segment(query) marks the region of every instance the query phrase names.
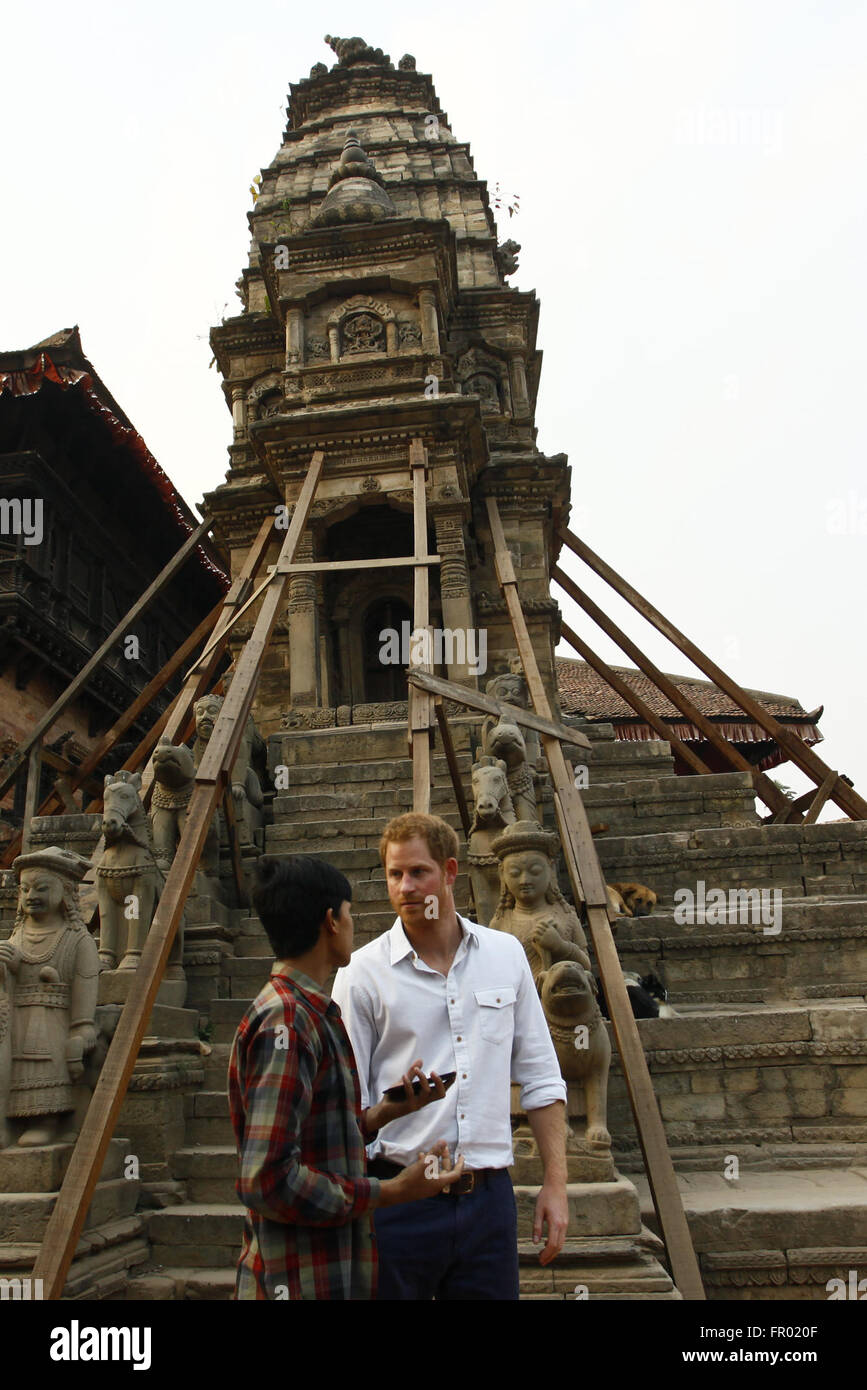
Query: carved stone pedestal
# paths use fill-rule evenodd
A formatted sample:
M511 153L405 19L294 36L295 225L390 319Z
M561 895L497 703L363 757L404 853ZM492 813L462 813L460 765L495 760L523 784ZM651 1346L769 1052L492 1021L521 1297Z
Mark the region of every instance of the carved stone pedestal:
M209 1048L197 1036L199 1017L195 1009L179 1009L156 1004L149 1024L150 1034L144 1038L121 1112L119 1125L130 1138L131 1150L138 1157L142 1187L142 1206L160 1206L180 1199L174 1172L174 1157L185 1140L184 1093L203 1082L205 1059Z
M112 1139L100 1179L95 1190L64 1291L64 1299L109 1298L124 1289L131 1270L147 1261L148 1251L144 1221L135 1214L141 1185L129 1160L131 1145L127 1138ZM39 1287L27 1283L72 1152L72 1144L57 1144L29 1149L9 1148L0 1151L0 1279L24 1281L18 1286L11 1285L12 1297L40 1298Z
M510 1171L517 1201L521 1298L552 1300L572 1298L637 1299L675 1299L680 1298L660 1260L665 1250L659 1238L642 1225L639 1195L632 1181L616 1171L609 1146L586 1141L583 1088L571 1083L568 1087L567 1169L569 1209L569 1230L566 1246L553 1265L543 1269L538 1262L539 1247L532 1243L535 1204L543 1174L540 1155L525 1115L520 1111L519 1088L512 1087L512 1115L515 1161Z
M114 970L100 972L98 997L100 1005L124 1005L129 997L129 993L137 972L133 971ZM180 968L169 966L157 993L156 1003L181 1011L186 1001L187 983Z

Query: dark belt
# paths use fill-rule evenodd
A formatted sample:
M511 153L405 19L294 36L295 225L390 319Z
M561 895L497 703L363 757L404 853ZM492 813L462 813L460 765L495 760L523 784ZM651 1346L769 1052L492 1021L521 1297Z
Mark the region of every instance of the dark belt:
M436 1196L453 1197L468 1195L477 1188L488 1185L496 1174L503 1170L490 1168L482 1170L464 1171L447 1190L443 1188ZM376 1157L368 1161L368 1175L386 1180L399 1176L404 1170L403 1166L381 1157Z

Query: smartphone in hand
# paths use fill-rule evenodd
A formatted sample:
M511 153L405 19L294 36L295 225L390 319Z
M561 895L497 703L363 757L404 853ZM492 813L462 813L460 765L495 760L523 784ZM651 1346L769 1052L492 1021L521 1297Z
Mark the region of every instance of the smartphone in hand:
M400 1101L405 1099L406 1094L403 1082L384 1090L384 1098L394 1101ZM453 1084L456 1078L456 1071L443 1074L440 1078L446 1090ZM421 1092L422 1084L417 1078L413 1083L413 1092L416 1096ZM435 1084L429 1081L429 1090L435 1090Z

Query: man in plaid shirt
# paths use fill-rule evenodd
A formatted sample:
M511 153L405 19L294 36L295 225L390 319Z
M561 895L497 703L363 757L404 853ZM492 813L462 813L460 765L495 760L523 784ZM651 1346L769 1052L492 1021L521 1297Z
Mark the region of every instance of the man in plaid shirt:
M435 1145L394 1179L367 1178L365 1148L382 1126L446 1095L442 1081L433 1073L426 1079L419 1059L402 1078L406 1097L400 1101L381 1100L362 1113L356 1065L339 1009L324 989L332 970L349 962L352 946L351 888L345 877L332 866L308 856L261 859L253 899L276 957L271 977L240 1022L229 1064L229 1100L240 1163L237 1193L248 1210L236 1281L235 1299L371 1299L375 1290L376 1258L370 1215L373 1209L435 1195L458 1176L463 1165L441 1171L439 1160L449 1161L445 1144Z

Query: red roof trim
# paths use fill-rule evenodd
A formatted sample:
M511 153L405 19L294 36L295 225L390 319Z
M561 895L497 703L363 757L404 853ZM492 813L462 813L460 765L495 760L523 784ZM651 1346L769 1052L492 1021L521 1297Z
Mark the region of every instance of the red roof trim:
M172 512L184 535L189 536L195 528L184 512L178 492L141 437L133 428L125 426L100 400L94 389L92 377L86 371L55 364L47 353L41 352L33 366L21 371L0 372L0 394L7 392L15 397L36 394L47 380L65 389L77 386L83 395L90 409L102 419L107 426L115 443L130 452ZM224 570L210 559L201 547L197 545L195 553L201 565L228 589L229 579Z

